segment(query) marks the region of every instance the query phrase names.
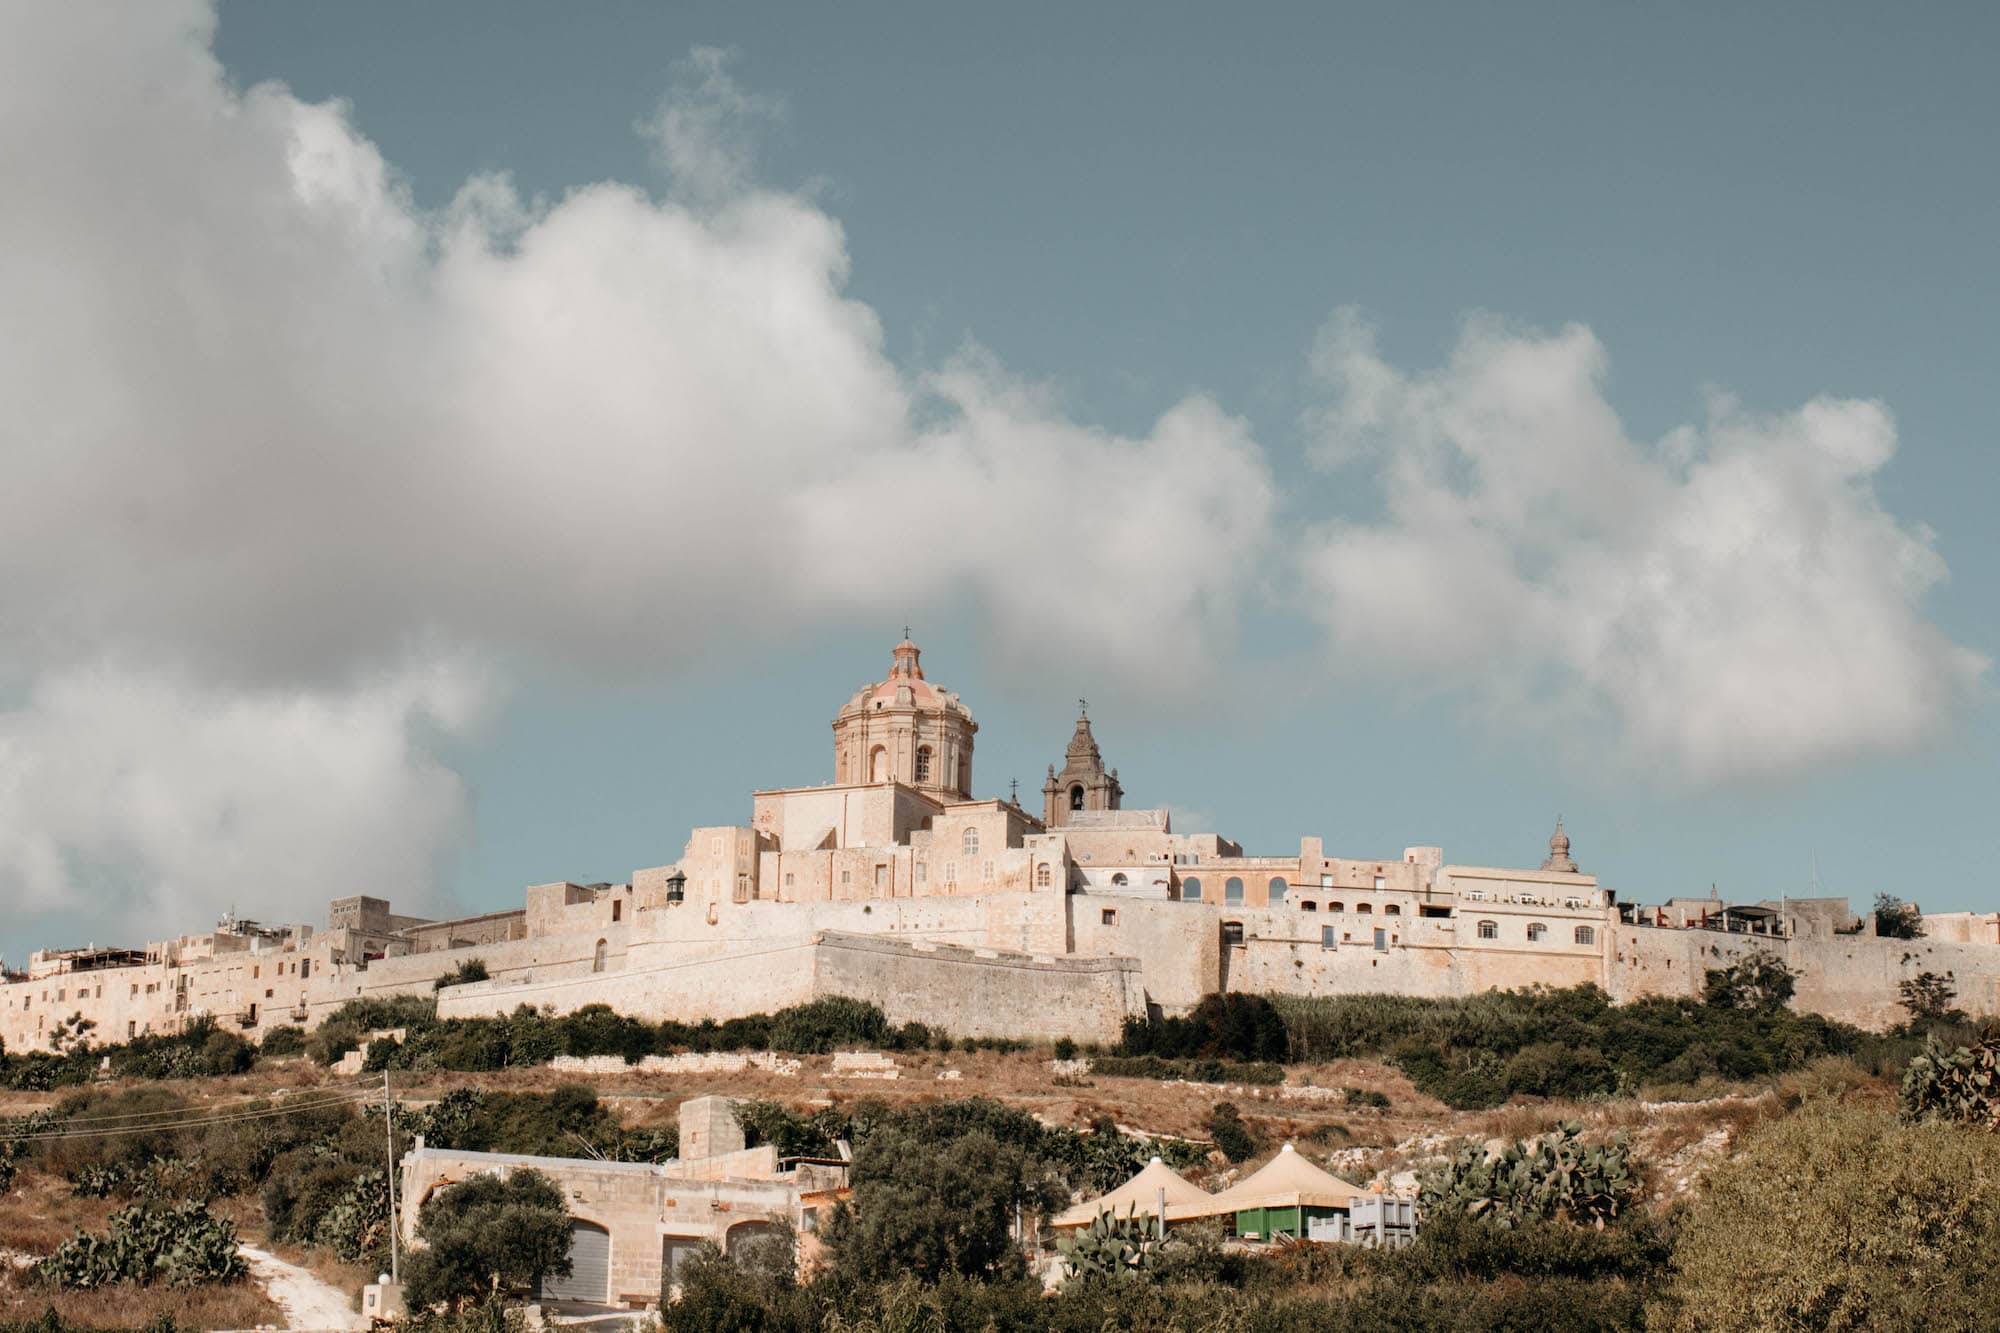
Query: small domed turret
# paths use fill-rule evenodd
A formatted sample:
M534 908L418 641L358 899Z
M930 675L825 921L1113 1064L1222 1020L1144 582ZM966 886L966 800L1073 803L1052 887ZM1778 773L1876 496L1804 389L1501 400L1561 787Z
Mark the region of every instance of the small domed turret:
M1555 831L1549 841L1550 856L1542 863L1541 869L1548 872L1574 874L1580 873L1577 865L1570 856L1570 840L1564 829L1563 821L1559 815Z

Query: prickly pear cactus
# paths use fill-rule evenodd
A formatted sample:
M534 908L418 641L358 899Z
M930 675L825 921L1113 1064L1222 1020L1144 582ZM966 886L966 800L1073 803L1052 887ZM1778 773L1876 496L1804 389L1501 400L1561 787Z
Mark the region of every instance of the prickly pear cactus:
M1070 1276L1085 1279L1101 1278L1144 1279L1152 1276L1160 1245L1154 1220L1136 1218L1136 1205L1122 1218L1108 1210L1100 1212L1090 1225L1079 1229L1073 1236L1059 1241L1057 1247L1067 1265Z
M96 1235L80 1232L38 1265L40 1276L55 1285L68 1288L93 1288L121 1282L189 1287L207 1283L239 1280L248 1270L238 1251L234 1224L209 1214L201 1203L190 1203L171 1208L140 1204L111 1215L106 1232Z
M1907 1065L1899 1093L1902 1113L1909 1120L1938 1120L1968 1124L1992 1132L2000 1130L2000 1036L1990 1036L1969 1047L1948 1048L1933 1035Z
M1628 1139L1622 1131L1607 1144L1584 1144L1579 1123L1570 1120L1546 1135L1514 1142L1492 1156L1480 1144L1466 1144L1452 1160L1426 1174L1420 1183L1419 1212L1427 1218L1452 1212L1482 1218L1507 1229L1526 1221L1558 1218L1601 1226L1618 1215L1639 1188Z

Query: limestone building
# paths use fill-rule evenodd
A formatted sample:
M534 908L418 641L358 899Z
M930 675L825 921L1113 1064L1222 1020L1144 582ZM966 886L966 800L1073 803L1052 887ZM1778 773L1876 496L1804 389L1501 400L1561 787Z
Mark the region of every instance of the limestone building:
M437 979L478 958L490 978L437 992L443 1015L499 1014L525 1003L564 1011L602 1002L644 1017L717 1020L840 993L878 1003L895 1023L918 1020L962 1034L1115 1040L1126 1017L1188 1008L1211 991L1459 995L1502 986L1596 984L1620 1000L1648 994L1700 995L1705 971L1755 948L1778 948L1799 971L1798 1006L1878 1027L1899 1020L1897 983L1925 970L1950 975L1967 1010L2000 1014L2000 915L1952 913L1916 942L1882 940L1843 901L1674 899L1656 908L1626 903L1579 864L1560 820L1536 869L1451 864L1434 844L1371 856L1335 855L1314 835L1290 849L1252 854L1219 833L1178 830L1165 808L1133 808L1081 709L1036 814L1011 799L978 798L972 783L976 722L962 699L927 679L918 646L906 636L893 650L887 676L856 691L833 717L832 783L754 791L746 824L694 828L675 858L614 883L531 885L520 908L437 922L394 913L384 899L356 895L332 903L326 931L224 919L212 932L151 945L42 952L0 981L0 1036L11 1050L45 1046L84 1022L98 1041L172 1030L204 1016L251 1035L282 1025L311 1025L356 997L431 992Z

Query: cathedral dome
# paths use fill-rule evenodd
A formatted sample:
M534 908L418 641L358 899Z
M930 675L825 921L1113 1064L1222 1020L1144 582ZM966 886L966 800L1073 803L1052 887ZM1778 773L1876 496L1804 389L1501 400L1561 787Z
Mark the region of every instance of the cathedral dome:
M834 720L837 784L858 785L897 781L917 788L941 802L970 799L972 739L977 727L968 708L956 694L928 680L921 665L921 649L907 634L893 649L889 675L856 691Z

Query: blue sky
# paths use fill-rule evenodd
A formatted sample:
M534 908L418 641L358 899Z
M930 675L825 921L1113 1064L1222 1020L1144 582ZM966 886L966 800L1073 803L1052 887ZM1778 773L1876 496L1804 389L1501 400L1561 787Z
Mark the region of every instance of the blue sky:
M689 825L744 819L750 788L830 779L827 722L907 622L982 723L974 785L993 795L1059 757L1080 694L1130 795L1274 853L1311 834L1354 856L1440 842L1454 861L1531 865L1560 811L1583 864L1626 895L1801 892L1898 893L1933 908L2000 909L1992 672L1999 549L1992 415L2000 187L1983 163L2000 104L1989 74L2000 23L1988 7L1260 7L294 6L227 5L140 23L21 9L4 116L10 309L35 311L0 348L16 544L0 539L0 707L0 882L27 906L0 926L0 951L198 925L221 907L317 920L330 891L489 910L548 878L607 879L675 858Z

